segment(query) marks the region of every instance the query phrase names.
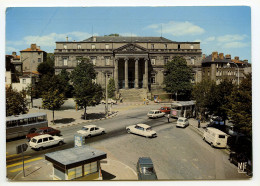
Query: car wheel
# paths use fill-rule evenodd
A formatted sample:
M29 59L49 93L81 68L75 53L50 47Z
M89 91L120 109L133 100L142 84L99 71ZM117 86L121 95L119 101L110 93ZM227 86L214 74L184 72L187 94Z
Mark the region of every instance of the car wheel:
M205 141L205 137L203 137L204 142Z
M105 134L105 131L102 131L101 133L102 135Z
M210 146L214 148L214 147L213 143L210 143Z
M130 129L125 130L128 132L126 133L131 133Z
M86 137L90 138L91 136L91 134L90 134Z
M58 145L60 146L64 143L62 141L59 141Z

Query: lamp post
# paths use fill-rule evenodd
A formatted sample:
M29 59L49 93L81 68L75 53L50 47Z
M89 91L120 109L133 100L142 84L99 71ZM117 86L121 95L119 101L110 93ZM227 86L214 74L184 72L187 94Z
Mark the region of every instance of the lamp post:
M238 76L237 84L239 85L239 68L237 64L236 63L232 63L235 64L237 66ZM230 63L228 63L227 66L230 67Z

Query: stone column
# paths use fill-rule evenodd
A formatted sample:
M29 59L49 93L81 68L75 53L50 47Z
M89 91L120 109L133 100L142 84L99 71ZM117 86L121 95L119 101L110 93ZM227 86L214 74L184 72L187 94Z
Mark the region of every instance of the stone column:
M145 73L144 84L144 88L148 88L148 58L145 58Z
M115 85L116 91L117 93L119 89L118 84L118 60L120 59L116 58L115 59L115 66L114 73Z
M138 62L139 58L135 58L135 88L139 88L139 77L138 74L139 76Z
M125 89L128 89L128 58L125 58Z

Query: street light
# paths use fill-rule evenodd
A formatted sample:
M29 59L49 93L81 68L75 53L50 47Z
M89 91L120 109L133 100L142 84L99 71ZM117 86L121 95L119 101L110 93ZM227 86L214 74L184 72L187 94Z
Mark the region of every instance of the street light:
M233 65L234 63L237 67L238 73L238 79L237 83L239 86L239 68L237 64L233 62ZM231 66L229 62L227 65L229 68Z

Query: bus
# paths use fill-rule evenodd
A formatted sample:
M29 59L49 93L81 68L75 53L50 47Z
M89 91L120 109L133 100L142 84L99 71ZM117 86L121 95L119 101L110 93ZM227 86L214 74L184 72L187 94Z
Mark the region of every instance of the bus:
M174 118L183 117L187 118L194 117L195 117L195 101L176 101L171 104L171 107L170 116Z
M38 127L39 128L44 127L48 127L47 113L31 113L29 114L15 115L7 117L6 118L6 140L18 137L26 136L28 133L32 133L36 131Z

